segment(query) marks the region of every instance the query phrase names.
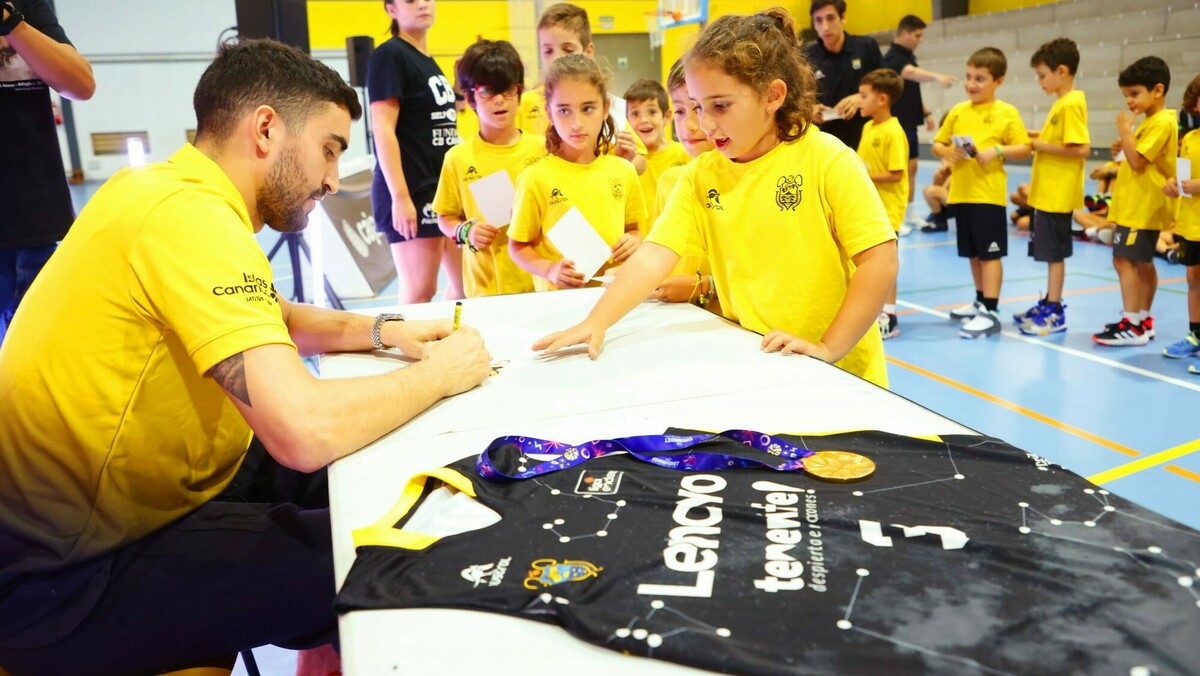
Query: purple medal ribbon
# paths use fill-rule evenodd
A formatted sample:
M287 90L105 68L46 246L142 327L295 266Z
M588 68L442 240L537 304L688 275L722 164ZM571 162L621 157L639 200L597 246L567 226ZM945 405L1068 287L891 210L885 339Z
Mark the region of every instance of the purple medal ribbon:
M814 451L799 447L775 436L748 430L729 430L716 434L674 435L644 435L605 440L594 440L575 445L523 436L506 436L495 439L480 455L476 462L477 470L482 477L492 481L521 480L568 469L593 459L614 453L624 452L641 461L678 471L716 471L734 468L764 467L779 471L804 471L803 458L813 455ZM515 447L521 454L519 471L508 474L497 467L491 456L504 447ZM732 440L747 447L745 455L695 449L699 445L722 438ZM552 459L528 467L526 458L531 454L558 455Z

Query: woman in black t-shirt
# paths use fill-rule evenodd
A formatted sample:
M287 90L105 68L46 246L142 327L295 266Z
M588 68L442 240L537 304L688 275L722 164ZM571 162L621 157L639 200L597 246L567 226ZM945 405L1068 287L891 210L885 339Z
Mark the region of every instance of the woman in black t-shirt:
M399 278L398 292L400 304L430 301L436 292L439 261L449 279L446 299L462 298L461 256L454 242L444 236L438 228L432 204L445 152L459 141L456 126L455 94L448 79L428 52L427 34L435 19L435 0L385 0L385 9L392 19L391 30L393 38L379 46L370 57L367 72L372 128L377 164L371 191L376 229L388 238Z

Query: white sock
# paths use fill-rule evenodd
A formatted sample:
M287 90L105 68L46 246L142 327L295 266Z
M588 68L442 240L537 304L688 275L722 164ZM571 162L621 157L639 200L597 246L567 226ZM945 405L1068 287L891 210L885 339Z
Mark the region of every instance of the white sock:
M1135 324L1140 322L1139 315L1141 313L1135 312L1123 312L1123 317L1128 321Z
M1150 317L1150 310L1141 310L1138 314L1138 321L1142 322Z
M883 311L888 314L892 314L892 315L896 314L896 304L883 304Z

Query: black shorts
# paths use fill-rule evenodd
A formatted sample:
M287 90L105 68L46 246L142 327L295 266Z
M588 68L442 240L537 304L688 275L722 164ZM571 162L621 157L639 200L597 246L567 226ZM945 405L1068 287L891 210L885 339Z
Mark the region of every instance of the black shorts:
M958 256L968 258L977 258L981 260L997 260L1007 255L1007 217L1004 206L989 204L966 203L954 204L957 229L957 240Z
M434 211L432 204L436 191L436 186L414 192L411 196L417 214L418 222L417 239L430 238L445 236L438 226L437 215ZM390 244L400 243L408 240L397 233L393 225L390 196L385 194L378 196L373 194L373 206L376 231L382 233Z
M1200 265L1200 241L1183 238L1176 234L1174 237L1175 241L1178 245L1179 262L1188 267L1196 266Z
M14 674L112 674L151 673L200 666L226 666L239 651L270 643L297 650L336 642L335 583L325 470L308 476L281 467L255 442L235 479L222 494L182 519L114 552L47 575L28 575L20 580L21 602L31 609L57 605L55 611L44 615L31 630L47 635L66 632L54 642L27 640L18 648L9 637L0 637L0 665ZM71 577L71 568L85 569L102 588L92 598L82 620L61 628L60 621L77 619L78 604L60 603L54 578ZM6 612L22 612L10 604L12 596L4 602ZM277 500L290 492L299 502Z
M1112 245L1113 245L1113 258L1124 258L1136 262L1150 262L1154 259L1159 230L1133 229L1126 226L1117 225L1114 232Z
M919 156L919 150L918 129L915 127L905 127L904 130L908 141L909 159L917 159Z
M1072 213L1047 212L1034 209L1030 231L1029 254L1035 261L1051 263L1062 262L1073 254L1072 224Z

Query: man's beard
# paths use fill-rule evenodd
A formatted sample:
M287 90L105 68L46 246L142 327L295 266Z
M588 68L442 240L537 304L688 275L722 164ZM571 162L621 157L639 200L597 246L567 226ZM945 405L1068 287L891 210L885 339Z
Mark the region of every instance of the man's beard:
M257 205L263 222L276 231L283 233L290 233L302 231L308 225L308 215L304 209L306 202L309 198L319 198L324 196L325 190L310 191L304 184L303 174L298 158L298 150L292 146L284 150L268 175L265 183L256 192Z

